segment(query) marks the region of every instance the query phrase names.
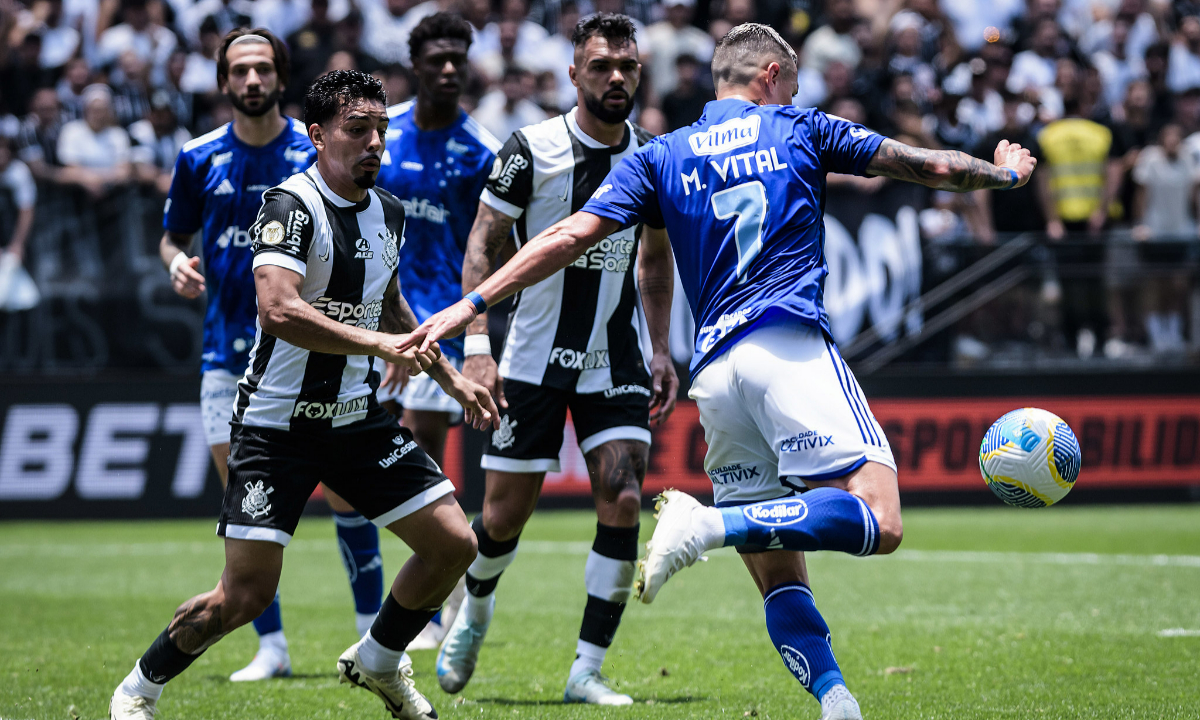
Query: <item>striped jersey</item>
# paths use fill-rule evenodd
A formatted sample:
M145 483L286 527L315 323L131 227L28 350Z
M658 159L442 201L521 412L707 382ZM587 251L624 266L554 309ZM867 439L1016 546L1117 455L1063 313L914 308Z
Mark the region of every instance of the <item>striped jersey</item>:
M408 259L398 270L401 290L419 322L462 299L462 271L468 236L476 216L479 196L501 143L461 109L458 118L447 127L436 130L422 130L415 123L415 100L388 107L389 125L377 184L400 199L406 214L405 239ZM462 359L462 336L439 342L444 354Z
M404 207L386 190L370 189L362 202L354 203L338 196L327 185L315 165L266 192L263 206L250 232L254 255L253 268L273 264L304 276L300 297L326 316L347 324L377 331L383 310L384 294L397 269L404 228ZM234 422L247 426L302 431L361 426L361 422L386 422L387 414L375 400L382 362L371 356L326 354L303 349L269 334L256 321L256 337L246 374L239 383Z
M289 118L287 126L274 140L258 148L238 140L230 122L184 145L176 161L163 219L166 231L187 235L203 230L201 248L207 292L203 339L202 372L220 368L238 376L247 368L248 354L254 340L256 310L249 231L260 209L264 192L309 166L315 153L302 122Z
M642 226L635 224L610 235L589 249L573 264L519 293L511 316L499 367L500 376L537 385L592 394L628 384L647 384L648 378L639 341L634 265ZM507 140L496 159L480 200L486 205L515 219L518 245L582 208L612 169L652 139L648 132L627 121L624 139L615 148L603 144L584 134L572 112L519 130Z

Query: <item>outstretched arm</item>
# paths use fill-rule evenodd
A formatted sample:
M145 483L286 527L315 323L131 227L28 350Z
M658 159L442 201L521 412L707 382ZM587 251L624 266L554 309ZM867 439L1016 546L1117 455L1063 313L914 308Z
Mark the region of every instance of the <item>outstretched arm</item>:
M1002 140L995 150L995 165L958 151L935 150L910 146L891 139L884 139L867 167L867 173L916 183L937 189L961 192L984 189L1009 189L1022 186L1028 181L1037 163L1028 150L1017 144ZM1011 170L1016 172L1017 180L1014 185Z
M511 231L516 219L480 201L476 217L468 237L462 273L462 287L464 295L473 291L491 275L497 259L511 236ZM470 379L490 389L499 407L506 408L507 404L503 391L503 383L498 373L498 367L490 352L482 352L490 347L490 340L484 340L484 349L472 349L464 359L463 374ZM488 337L488 324L486 312L482 312L472 321L466 330L467 336L479 335L483 340Z
M651 372L652 391L650 424L653 428L662 425L674 410L679 383L669 349L669 332L674 284L674 260L668 235L664 229L656 229L644 226L639 247L638 268L639 272L638 283L642 305L648 327L652 349Z
M572 263L590 247L619 228L617 221L580 211L548 228L529 242L507 263L475 290L488 306L540 281ZM405 348L418 346L426 347L441 339L459 335L478 314L472 300L465 299L431 316L406 341Z

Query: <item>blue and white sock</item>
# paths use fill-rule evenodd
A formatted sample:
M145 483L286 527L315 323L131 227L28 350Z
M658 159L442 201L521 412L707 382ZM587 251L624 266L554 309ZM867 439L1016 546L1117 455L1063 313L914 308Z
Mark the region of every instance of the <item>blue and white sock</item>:
M860 498L837 488L824 487L811 490L800 496L720 509L725 532L724 547L750 544L775 549L802 551L838 551L863 556L875 553L879 545L878 522L870 508Z
M829 629L818 610L809 587L800 581L777 585L766 594L764 605L768 632L787 669L797 678L801 685L820 701L831 687L845 684L832 651Z
M362 515L354 511L345 513L335 512L334 517L339 546L353 595L356 612L356 629L361 638L369 630L381 606L383 594L383 565L380 553L378 528Z

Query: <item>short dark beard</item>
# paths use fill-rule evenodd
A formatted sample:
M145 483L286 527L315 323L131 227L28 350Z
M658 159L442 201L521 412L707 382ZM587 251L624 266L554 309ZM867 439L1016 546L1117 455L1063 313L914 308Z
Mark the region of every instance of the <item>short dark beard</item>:
M259 117L265 115L277 106L280 95L280 90L275 90L266 96L263 103L256 109L252 109L248 107L234 93L226 93L227 97L235 108L242 113L251 117Z
M623 110L613 110L604 105L603 96L599 97L594 97L584 92L584 103L587 110L601 121L610 124L616 124L624 122L632 112L633 106L632 98L630 97Z
M369 173L363 173L363 174L353 178L353 181L356 186L362 189L369 189L374 187L376 183L376 176Z

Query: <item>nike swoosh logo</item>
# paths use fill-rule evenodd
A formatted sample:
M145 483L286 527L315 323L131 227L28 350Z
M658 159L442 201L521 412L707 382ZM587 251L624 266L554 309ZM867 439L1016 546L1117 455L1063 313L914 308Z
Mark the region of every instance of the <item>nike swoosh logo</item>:
M571 184L571 179L569 176L561 194L558 199L565 202L568 196Z

